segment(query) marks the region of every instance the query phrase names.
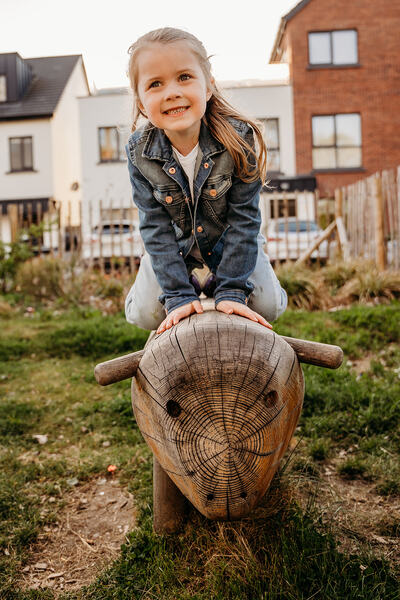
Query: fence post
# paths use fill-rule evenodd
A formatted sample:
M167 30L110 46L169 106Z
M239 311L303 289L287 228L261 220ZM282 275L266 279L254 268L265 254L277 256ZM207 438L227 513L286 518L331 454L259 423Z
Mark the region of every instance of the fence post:
M343 200L342 193L341 189L335 189L335 217L343 217Z
M16 204L9 204L7 207L7 213L10 226L10 238L12 242L17 241L18 231L18 208Z
M381 270L385 270L386 262L384 236L384 218L383 205L382 184L379 173L374 174L374 193L375 215L375 251L377 267Z

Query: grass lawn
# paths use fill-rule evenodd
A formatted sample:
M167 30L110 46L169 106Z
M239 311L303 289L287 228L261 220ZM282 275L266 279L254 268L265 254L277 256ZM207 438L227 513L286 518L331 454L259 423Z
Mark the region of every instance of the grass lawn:
M28 317L16 311L1 318L0 367L0 600L50 599L120 600L147 599L174 600L350 599L400 599L399 579L400 563L400 303L372 307L358 306L334 312L287 311L274 327L280 334L342 345L345 355L344 365L336 372L305 365L306 392L303 411L290 451L263 502L248 518L236 523L210 522L193 510L181 534L159 537L152 533L152 488L151 455L134 421L130 401L130 381L125 381L101 389L92 377L95 363L142 348L148 334L127 324L121 314L105 317L93 310L54 312L43 309ZM23 588L23 574L32 563L38 543L50 535L74 494L95 481L110 481L109 464L118 467L113 481L133 495L136 511L136 526L126 535L118 556L98 573L91 584L77 590L50 584L39 589Z

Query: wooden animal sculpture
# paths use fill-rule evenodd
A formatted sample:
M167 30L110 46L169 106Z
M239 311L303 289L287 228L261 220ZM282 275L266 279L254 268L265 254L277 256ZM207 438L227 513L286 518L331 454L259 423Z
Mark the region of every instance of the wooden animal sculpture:
M304 394L304 381L299 361L334 368L341 364L343 354L339 347L282 337L261 325L239 316L206 309L204 313L193 315L161 334L150 336L144 350L98 365L95 370L97 381L104 385L132 376L132 396L133 410L139 427L154 456L154 527L157 532L175 531L179 524L184 510L182 494L207 518L230 520L244 517L254 508L264 495L294 432L301 411Z

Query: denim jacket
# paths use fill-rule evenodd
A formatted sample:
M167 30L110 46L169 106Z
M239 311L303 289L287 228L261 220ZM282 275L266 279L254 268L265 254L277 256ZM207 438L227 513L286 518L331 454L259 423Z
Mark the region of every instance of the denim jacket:
M149 123L138 129L131 135L125 147L134 202L139 210L140 231L146 250L150 256L154 272L163 292L159 299L168 312L199 298L188 278L192 269L202 265L189 253L196 242L203 260L216 276L215 304L225 299L245 303L254 286L248 279L254 270L258 253L257 238L261 222L259 206L260 179L246 184L235 175L233 159L224 146L212 136L207 126L202 121L200 131L199 144L202 154L202 160L194 181L194 198L191 202L189 184L185 173L174 157L171 144L164 132ZM247 123L234 119L230 119L231 124L250 145L254 145L253 131Z

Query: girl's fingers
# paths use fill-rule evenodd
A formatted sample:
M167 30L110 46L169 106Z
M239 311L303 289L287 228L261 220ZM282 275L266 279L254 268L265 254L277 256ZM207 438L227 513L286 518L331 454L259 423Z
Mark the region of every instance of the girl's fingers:
M164 330L165 332L165 319L160 325L157 330L156 333L159 334L163 332Z
M200 301L193 301L192 304L195 310L198 314L200 314L204 312Z

